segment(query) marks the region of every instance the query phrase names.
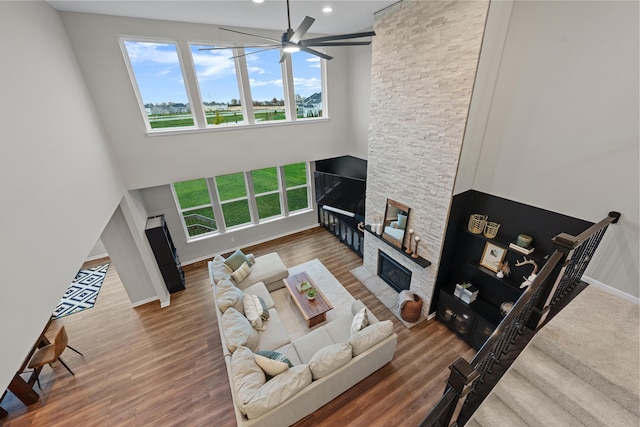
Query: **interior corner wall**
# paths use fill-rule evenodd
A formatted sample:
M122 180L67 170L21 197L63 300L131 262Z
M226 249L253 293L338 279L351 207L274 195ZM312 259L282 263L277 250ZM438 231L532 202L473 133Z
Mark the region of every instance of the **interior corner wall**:
M5 389L27 355L50 318L53 311L96 242L124 193L124 185L58 13L45 2L0 2L0 37L3 41L3 65L1 69L4 102L0 103L0 136L3 151L0 160L3 206L0 224L1 245L0 256L2 272L0 307L0 340L3 344L0 354L0 390Z
M351 118L350 122L349 153L345 153L363 159L367 159L368 149L369 109L371 94L371 78L372 48L369 46L357 46L347 48L349 51L349 73L348 77L349 85L348 110Z
M423 312L427 313L432 297L467 117L489 2L485 1L441 1L435 2L401 1L375 14L371 78L371 105L369 115L369 137L366 210L366 222L371 223L375 214L383 214L387 197L410 206L411 212L407 228L413 228L416 235L421 237L420 255L434 263L429 267L416 269L416 264L372 236L365 235L364 265L374 274L377 270L377 254L380 249L412 271L411 290L424 299Z
M611 210L623 213L620 222L609 227L585 274L586 278L638 297L640 292L639 183L639 131L640 127L639 90L639 2L614 1L602 2L580 1L515 1L513 6L495 87L489 107L473 188L479 191L593 222L603 219ZM466 138L462 156L468 151Z

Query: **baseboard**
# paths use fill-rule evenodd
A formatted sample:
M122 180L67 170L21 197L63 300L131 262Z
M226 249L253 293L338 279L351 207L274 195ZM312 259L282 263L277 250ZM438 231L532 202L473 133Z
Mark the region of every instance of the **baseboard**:
M160 299L156 296L155 297L151 297L144 300L138 301L134 303L132 303L132 307L137 307Z
M256 245L283 237L302 232L319 227L320 227L319 223L313 225L294 230L267 238L247 243L242 245L243 247L247 247ZM185 266L212 259L216 255L222 253L233 252L240 247L230 247L230 248L220 251L216 253L194 259L190 260L182 261L181 265Z
M621 291L617 289L603 283L595 279L583 275L581 279L583 281L610 294L614 295L621 298L636 304L640 305L640 298L634 296Z

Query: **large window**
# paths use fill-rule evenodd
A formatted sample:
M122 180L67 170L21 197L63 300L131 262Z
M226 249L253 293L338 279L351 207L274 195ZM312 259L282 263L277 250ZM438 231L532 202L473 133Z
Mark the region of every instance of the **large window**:
M322 61L319 57L302 51L292 54L294 81L294 88L296 104L296 113L298 118L303 118L322 117L323 112Z
M251 172L258 214L260 220L281 215L280 188L277 169L276 167L257 170Z
M271 220L309 209L309 198L310 190L308 178L308 163L302 162L284 166L267 168L218 176L214 178L204 178L174 183L172 187L177 206L183 221L187 239L222 233L231 228L250 225L256 225L266 220Z
M216 46L191 45L191 52L194 64L207 124L211 126L243 122L243 115L234 58L234 52L231 48L223 49L201 50L203 48L211 48Z
M257 52L261 49L246 49L246 60L253 104L254 114L256 123L263 121L278 120L285 120L285 105L282 73L282 69L279 60L281 54L279 49Z
M194 127L194 122L176 45L172 43L165 43L130 41L123 41L126 51L144 109L150 129L184 127Z
M217 227L214 215L208 186L205 178L174 183L173 187L174 193L178 203L184 226L189 237L192 237L217 231Z
M252 222L248 202L245 177L244 173L235 173L216 177L215 180L221 207L224 218L225 226L228 228Z

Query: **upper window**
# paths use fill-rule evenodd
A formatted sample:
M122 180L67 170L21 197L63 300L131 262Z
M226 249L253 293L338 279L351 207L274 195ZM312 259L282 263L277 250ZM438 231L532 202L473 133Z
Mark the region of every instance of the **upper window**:
M284 166L284 171L286 190L288 209L291 212L309 208L309 189L307 177L307 163L303 162Z
M249 208L246 184L244 172L225 175L215 177L216 186L224 219L225 226L228 228L241 225L246 224L251 222L251 216Z
M187 92L185 85L176 45L172 43L129 41L123 41L135 79L148 124L150 129L184 127L194 127L194 122Z
M296 104L296 114L298 118L303 118L322 117L323 113L322 61L319 57L300 51L291 55L293 62L294 88Z
M280 191L280 186L278 176L278 172L276 167L251 171L258 215L260 220L277 216L280 216L282 211L281 206Z
M261 49L245 49L246 55L246 60L251 91L251 95L256 123L273 120L283 120L286 118L285 113L285 106L282 73L282 68L279 62L281 53L279 49L268 50L261 52L257 52Z
M241 100L235 64L233 57L235 52L231 49L221 49L199 50L205 48L211 48L216 46L191 45L191 50L205 115L208 127L232 123L243 123L243 114L241 106Z
M206 180L204 178L193 180L180 182L172 184L175 196L178 202L184 226L189 237L196 236L217 231L217 227L212 207L209 189Z

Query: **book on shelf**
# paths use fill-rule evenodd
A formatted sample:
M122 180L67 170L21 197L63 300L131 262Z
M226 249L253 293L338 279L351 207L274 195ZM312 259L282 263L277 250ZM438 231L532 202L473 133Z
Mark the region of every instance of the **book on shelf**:
M520 252L527 255L532 253L535 249L534 247L526 248L522 247L518 245L514 242L511 242L509 245L510 248Z
M479 292L478 288L469 283L465 283L461 284L456 284L454 292L454 296L458 297L463 301L468 304L474 301L477 297Z

